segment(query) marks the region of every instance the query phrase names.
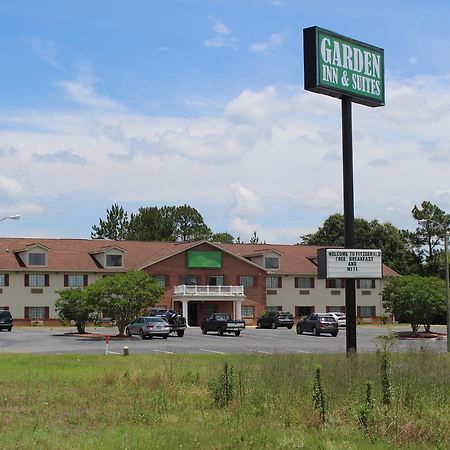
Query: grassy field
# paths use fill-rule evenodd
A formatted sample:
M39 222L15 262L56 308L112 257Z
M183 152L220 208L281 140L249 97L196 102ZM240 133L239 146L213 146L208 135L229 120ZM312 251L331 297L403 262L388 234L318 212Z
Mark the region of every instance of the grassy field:
M75 355L34 356L17 354L0 356L1 401L2 405L0 448L15 449L273 449L358 449L375 448L450 449L450 355L424 352L384 354L363 354L350 358L342 354L292 355L229 355L225 356L175 355L86 356Z

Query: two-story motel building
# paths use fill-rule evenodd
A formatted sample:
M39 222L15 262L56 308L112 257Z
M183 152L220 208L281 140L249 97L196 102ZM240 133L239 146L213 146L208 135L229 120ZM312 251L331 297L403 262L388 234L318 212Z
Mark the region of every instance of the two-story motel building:
M191 326L197 326L202 319L214 312L226 312L237 318L243 318L251 326L264 310L288 310L298 318L312 312L345 311L345 280L319 280L317 276L317 246L261 244L223 244L204 241L187 243L175 242L128 241L32 238L0 238L0 308L10 310L16 322L30 323L36 320L51 322L58 319L55 309L56 291L72 287L82 287L93 283L101 277L136 269L145 271L166 289L159 306L175 309L184 315ZM387 278L398 274L384 264L383 269L383 279L357 279L357 316L361 321L374 322L383 312L380 293Z

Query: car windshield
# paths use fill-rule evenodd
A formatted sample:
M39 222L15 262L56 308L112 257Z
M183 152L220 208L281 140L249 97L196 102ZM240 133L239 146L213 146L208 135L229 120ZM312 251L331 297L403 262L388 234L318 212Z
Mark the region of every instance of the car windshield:
M162 319L158 317L149 317L145 318L145 320L147 323L150 322L161 322L165 323L166 322Z
M230 320L230 315L226 314L216 314L215 317L218 320Z

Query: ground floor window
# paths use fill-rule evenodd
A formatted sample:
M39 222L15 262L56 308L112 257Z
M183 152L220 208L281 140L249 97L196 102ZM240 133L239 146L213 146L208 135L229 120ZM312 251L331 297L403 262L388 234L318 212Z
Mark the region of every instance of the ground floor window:
M364 318L372 318L374 315L375 317L375 307L373 306L359 306L358 309L358 316Z
M255 310L254 306L242 306L241 309L241 317L244 318L254 318L255 314Z
M276 312L280 310L281 310L281 306L267 306L266 309L267 312Z
M295 316L297 317L301 317L309 315L315 312L315 307L313 306L295 306Z
M31 320L43 320L47 318L47 315L48 307L43 307L39 306L37 307L26 307L25 310L25 318L27 318Z

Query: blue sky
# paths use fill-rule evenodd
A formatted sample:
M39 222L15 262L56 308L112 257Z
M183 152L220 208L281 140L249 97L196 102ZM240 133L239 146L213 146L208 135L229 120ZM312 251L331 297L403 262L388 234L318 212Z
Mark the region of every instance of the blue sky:
M0 74L0 215L22 214L21 221L1 221L2 235L40 237L90 237L91 228L114 202L132 214L140 207L188 204L198 209L214 232L226 231L247 241L255 230L265 242L296 243L302 234L316 230L330 214L342 211L340 101L303 90L302 28L316 25L385 49L386 107L372 108L355 105L353 109L355 216L391 222L398 227L412 229L411 208L427 199L450 212L450 30L450 4L446 1L347 2L308 2L288 0L221 1L179 0L83 1L76 2L3 0L1 5Z

